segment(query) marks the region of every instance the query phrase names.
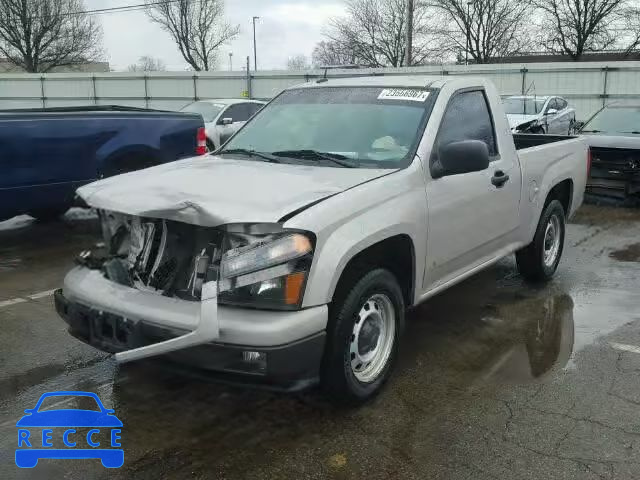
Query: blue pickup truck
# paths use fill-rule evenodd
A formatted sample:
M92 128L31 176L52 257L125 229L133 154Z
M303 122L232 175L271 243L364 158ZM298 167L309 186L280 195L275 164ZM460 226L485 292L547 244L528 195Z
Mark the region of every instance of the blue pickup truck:
M58 217L74 204L75 191L78 187L97 179L206 153L206 138L202 116L195 114L159 111L115 106L53 108L30 110L0 110L0 221L25 213L43 221Z

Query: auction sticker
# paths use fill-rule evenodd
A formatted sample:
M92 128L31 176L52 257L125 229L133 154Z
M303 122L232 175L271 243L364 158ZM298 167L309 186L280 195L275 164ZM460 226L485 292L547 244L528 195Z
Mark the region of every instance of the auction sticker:
M380 100L405 100L422 102L426 100L429 96L429 92L424 90L418 89L406 89L393 88L389 89L383 89L377 98Z

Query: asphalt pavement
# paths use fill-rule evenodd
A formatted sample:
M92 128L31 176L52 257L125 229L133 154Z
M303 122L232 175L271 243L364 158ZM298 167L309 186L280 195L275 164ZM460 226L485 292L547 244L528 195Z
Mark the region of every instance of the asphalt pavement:
M64 322L55 314L51 292L60 285L76 254L98 241L99 227L90 212L75 210L62 222L42 225L22 216L0 226L0 478L86 479L119 478L152 479L216 478L243 479L281 478L550 479L640 479L640 210L586 205L569 226L563 259L555 279L545 286L526 285L517 273L511 257L410 311L395 375L375 401L357 409L339 409L324 401L317 392L289 395L219 385L170 373L157 364L145 361L118 368L113 359L67 335ZM93 390L121 420L125 463L121 469L105 469L98 460L41 460L34 469L18 469L14 462L17 434L16 422L47 390Z

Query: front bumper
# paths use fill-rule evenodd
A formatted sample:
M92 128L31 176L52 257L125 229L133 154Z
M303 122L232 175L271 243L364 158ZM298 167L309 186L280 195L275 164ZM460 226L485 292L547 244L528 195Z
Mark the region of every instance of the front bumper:
M188 367L193 373L214 372L219 379L233 382L260 384L286 390L297 390L317 382L324 346L328 307L324 306L292 312L253 310L219 305L215 314L217 333L215 340L190 342L171 350L155 348L154 353L144 353L150 348L187 338L199 328L201 303L170 298L109 282L99 271L79 267L71 271L65 279L64 290L58 290L54 295L56 310L69 326L70 334L104 351L116 353L116 359L131 352L144 352L135 358L154 356ZM244 352L258 352L262 354L259 361L245 358L252 355Z

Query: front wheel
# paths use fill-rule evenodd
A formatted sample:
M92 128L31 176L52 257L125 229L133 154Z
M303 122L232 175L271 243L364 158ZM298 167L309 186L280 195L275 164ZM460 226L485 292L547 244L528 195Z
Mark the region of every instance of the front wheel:
M364 402L378 393L389 376L397 354L399 338L404 322L404 302L402 292L394 275L387 270L379 268L370 271L342 291L336 292L336 302L330 307L330 317L322 375L322 387L331 399L340 403L357 404Z
M551 200L544 209L541 216L532 243L515 253L519 271L528 281L547 281L552 277L556 270L562 254L565 235L565 213L562 204L557 200Z

